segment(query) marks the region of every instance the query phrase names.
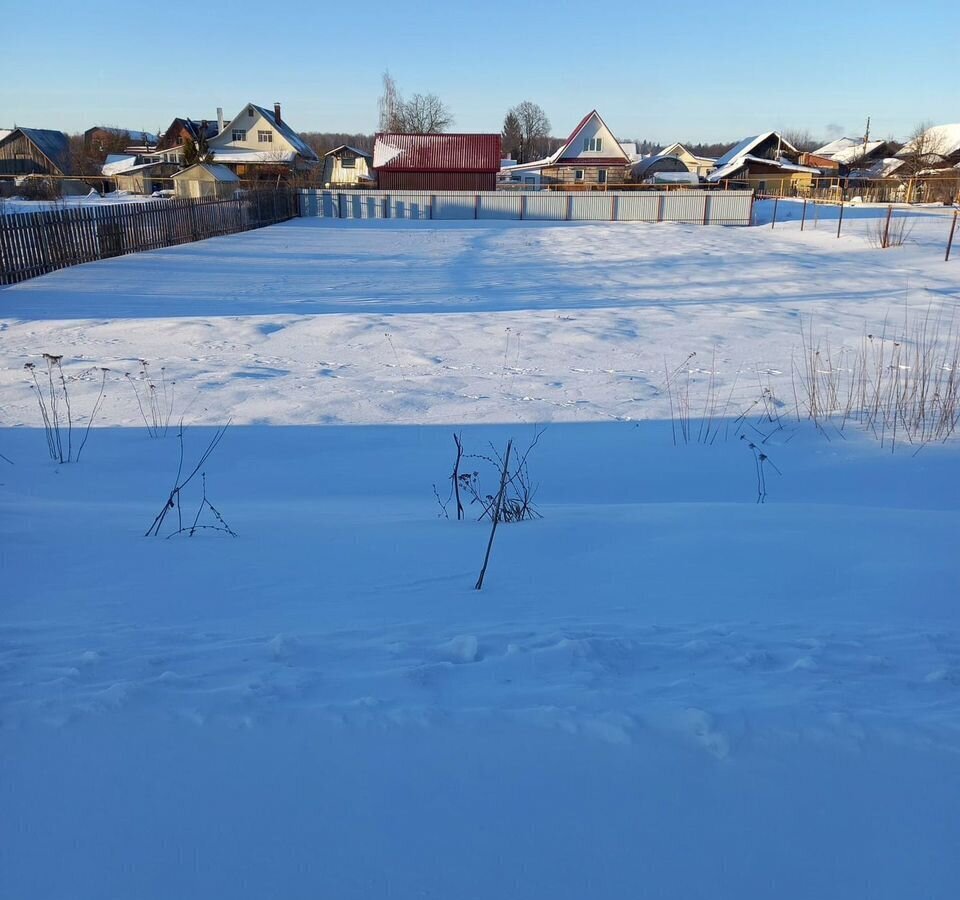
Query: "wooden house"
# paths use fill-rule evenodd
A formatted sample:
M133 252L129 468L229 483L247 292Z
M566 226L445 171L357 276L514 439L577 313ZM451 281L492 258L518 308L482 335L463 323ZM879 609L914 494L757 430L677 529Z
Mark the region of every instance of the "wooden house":
M728 182L748 185L760 193L769 193L789 196L809 192L814 180L822 174L819 168L799 164L800 152L777 132L772 131L746 138L736 145L717 161L717 167L708 177L709 182Z
M502 139L500 134L467 134L463 133L431 134L379 133L376 137L373 156L373 165L380 189L388 190L463 191L495 190L497 177L500 168Z
M567 187L598 188L623 184L632 161L629 154L617 140L597 111L593 110L582 119L559 149L546 158L511 167L507 176L512 182L539 187L563 186Z
M175 173L172 178L176 198L184 198L232 199L240 185L240 177L226 166L207 163L199 163Z
M280 103L276 103L272 110L249 103L207 143L215 162L228 167L243 179L255 178L268 175L308 171L319 164L319 158L313 149L282 119Z
M188 118L177 117L162 135L155 150L161 151L179 148L187 141L198 142L203 139L209 141L218 135L219 130L216 120L209 120L205 119L195 120Z
M373 155L357 148L346 145L342 145L327 152L323 159L324 164L322 182L327 187L371 187L377 182L372 167Z
M23 175L45 175L62 177L70 174L71 169L69 140L66 134L54 130L27 128L15 128L0 140L0 175L12 176Z

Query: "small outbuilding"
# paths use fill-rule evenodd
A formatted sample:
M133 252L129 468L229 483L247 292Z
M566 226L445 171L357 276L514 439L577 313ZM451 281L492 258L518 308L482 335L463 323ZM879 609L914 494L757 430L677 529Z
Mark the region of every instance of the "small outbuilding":
M232 199L240 184L240 178L226 166L209 163L198 163L172 175L175 197L182 198Z
M376 137L373 158L373 166L377 176L379 189L386 190L464 191L495 191L501 159L502 139L500 134L465 134L461 133L435 134L379 133Z
M372 166L373 156L368 152L346 145L342 145L324 154L324 164L322 180L326 187L372 187L375 183Z

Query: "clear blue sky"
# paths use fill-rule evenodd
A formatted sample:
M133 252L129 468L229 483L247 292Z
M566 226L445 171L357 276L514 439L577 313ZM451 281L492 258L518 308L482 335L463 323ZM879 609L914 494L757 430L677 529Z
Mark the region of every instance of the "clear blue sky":
M153 131L167 126L174 116L213 117L219 105L229 120L248 100L265 106L281 100L286 120L299 131L375 131L381 73L388 67L403 94L435 92L454 111L456 131L499 131L507 108L526 98L542 105L556 134L564 135L594 106L620 138L731 141L766 129L807 129L816 137L859 135L869 114L874 136L905 136L919 121L960 122L960 12L952 0L843 5L817 0L799 4L654 3L629 5L552 2L455 4L374 0L353 4L292 1L281 4L174 0L146 6L111 0L86 8L56 0L41 10L24 3L9 4L4 13L5 44L0 59L0 127L23 125L77 132L98 123Z

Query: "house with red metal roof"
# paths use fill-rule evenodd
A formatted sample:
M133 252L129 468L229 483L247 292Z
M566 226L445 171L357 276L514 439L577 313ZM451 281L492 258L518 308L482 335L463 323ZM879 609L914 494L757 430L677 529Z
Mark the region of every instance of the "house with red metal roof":
M475 191L496 189L497 174L500 168L502 139L500 134L472 134L456 133L434 134L378 133L374 144L373 166L381 190Z
M547 158L511 167L503 173L510 181L533 186L598 187L623 184L632 161L597 111L593 110L583 118L560 148Z

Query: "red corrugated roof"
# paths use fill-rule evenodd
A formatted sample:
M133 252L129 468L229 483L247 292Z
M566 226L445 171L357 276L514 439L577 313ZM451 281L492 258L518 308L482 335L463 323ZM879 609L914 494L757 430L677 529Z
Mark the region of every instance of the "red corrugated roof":
M500 167L502 139L500 134L411 134L381 133L376 136L374 164L378 170L400 172L498 172ZM379 158L387 159L383 164L377 165Z

